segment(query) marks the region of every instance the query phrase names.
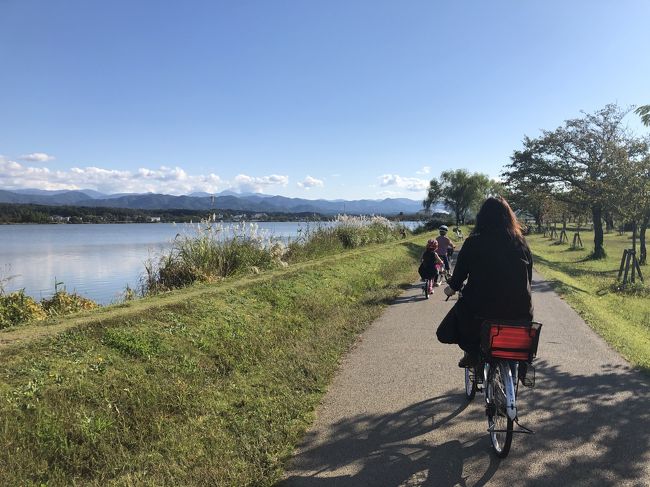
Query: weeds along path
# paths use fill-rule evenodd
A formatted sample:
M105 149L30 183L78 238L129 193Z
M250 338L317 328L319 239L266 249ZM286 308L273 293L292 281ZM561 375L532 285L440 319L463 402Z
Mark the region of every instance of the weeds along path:
M317 418L296 453L282 487L425 486L563 486L572 485L647 486L650 472L650 381L613 351L537 273L533 285L536 320L543 322L537 365L537 386L533 389L519 388L520 421L537 432L533 435L515 435L509 458L499 461L491 450L481 393L469 404L464 397L463 370L456 366L462 352L455 346L439 344L434 334L437 326L456 300L445 301L440 289L426 301L417 282L401 295L362 336L358 346L345 359L317 412Z
M313 410L321 399L342 356L365 329L415 276L424 236L342 253L254 277L194 287L81 316L47 327L32 328L0 334L7 340L0 354L0 446L0 485L176 485L271 486L281 477L284 465L311 419Z
M293 274L317 267L335 264L343 260L358 258L366 254L386 251L397 244L388 243L369 246L293 264L286 268L266 271L257 275L228 278L216 283L199 284L122 304L109 306L87 312L82 312L70 317L64 317L44 323L20 326L6 330L0 330L0 350L8 346L55 335L74 328L87 326L108 321L127 320L152 308L157 309L181 304L191 299L203 298L280 279L284 279ZM412 244L417 250L412 251L415 257L419 249L414 242L420 242L423 237L413 237L398 242L398 244Z

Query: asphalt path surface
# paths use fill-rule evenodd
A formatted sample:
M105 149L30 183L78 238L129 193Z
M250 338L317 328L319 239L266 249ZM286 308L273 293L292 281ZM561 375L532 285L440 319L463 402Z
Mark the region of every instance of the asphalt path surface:
M440 345L435 336L436 326L455 302L455 297L446 302L441 288L427 301L423 296L420 283L412 284L361 337L353 350L346 356L316 415L316 419L294 457L282 487L419 486L650 486L650 379L636 371L591 330L577 314L536 274L533 282L535 319L543 324L536 365L536 388L519 388L518 407L520 422L535 431L535 435L515 435L509 457L500 461L491 450L482 393L469 403L464 397L463 370L456 366L462 352L454 345Z

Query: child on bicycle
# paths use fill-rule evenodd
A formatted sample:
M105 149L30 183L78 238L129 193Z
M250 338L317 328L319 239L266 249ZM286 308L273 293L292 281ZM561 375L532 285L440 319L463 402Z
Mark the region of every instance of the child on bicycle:
M433 294L433 286L438 286L437 280L439 275L438 266L442 267L444 264L437 252L438 246L438 242L434 239L429 239L427 243L425 251L422 256L420 265L418 272L423 280L429 279L429 294Z
M449 275L450 267L449 260L454 250L454 245L450 239L446 235L448 231L448 227L446 225L442 225L439 227L440 235L436 239L438 246L437 252L443 263L446 271Z

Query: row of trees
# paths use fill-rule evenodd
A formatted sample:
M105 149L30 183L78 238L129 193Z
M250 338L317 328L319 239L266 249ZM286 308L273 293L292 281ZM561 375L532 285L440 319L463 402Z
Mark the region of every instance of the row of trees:
M463 223L467 217L487 196L503 194L515 209L530 216L535 222L539 231L551 222L572 220L578 224L592 222L594 231L594 258L605 257L604 229L613 230L614 224L630 226L640 241L640 262L645 263L647 259L646 233L650 220L650 137L637 135L627 128L625 121L631 110L611 104L591 114L568 120L555 130L543 130L541 136L535 138L525 137L522 149L514 151L510 163L504 169L501 182L490 180L486 174L470 173L464 169L444 171L440 177L431 179L423 205L428 212L439 201L454 213L457 225ZM645 124L650 126L650 104L636 109Z
M197 222L210 217L212 212L187 209L170 209L162 210L115 208L71 206L52 206L29 204L0 203L0 224L9 223L57 223L61 222L76 223L147 223L158 219L162 222L175 222L179 223L192 221ZM270 221L315 221L326 220L328 216L306 212L300 213L274 213L264 214L264 219ZM231 210L219 210L218 219L230 220L243 214L243 219L250 220L255 216L257 212L251 212Z
M592 114L585 114L581 117L565 121L563 125L553 130L543 130L541 136L535 138L525 137L522 148L514 152L502 175L507 194L514 207L527 212L534 218L539 227L561 214L564 221L568 215L575 220L591 220L594 231L594 259L605 256L603 222L608 227L613 227L614 221L630 224L635 232L640 228L641 261L645 262L647 254L644 236L650 220L650 138L636 135L625 126L624 119L631 110L611 104Z

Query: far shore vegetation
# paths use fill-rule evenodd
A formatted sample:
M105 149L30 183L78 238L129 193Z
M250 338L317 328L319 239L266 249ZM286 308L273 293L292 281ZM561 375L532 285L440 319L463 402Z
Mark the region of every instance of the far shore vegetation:
M121 223L180 223L199 222L209 218L216 221L233 222L245 221L290 222L330 221L334 216L310 212L266 212L226 209L201 210L179 209L138 209L106 207L59 206L28 204L0 203L0 224L17 224L21 223L50 224L82 224ZM387 215L386 217L395 221L417 221L423 218L423 214L406 214L402 213L397 215Z
M30 223L43 224L134 223L178 223L199 222L208 218L224 221L249 221L253 220L274 221L327 221L332 217L310 212L294 213L241 211L225 209L203 210L173 209L137 209L106 207L58 206L26 204L0 203L0 224Z

